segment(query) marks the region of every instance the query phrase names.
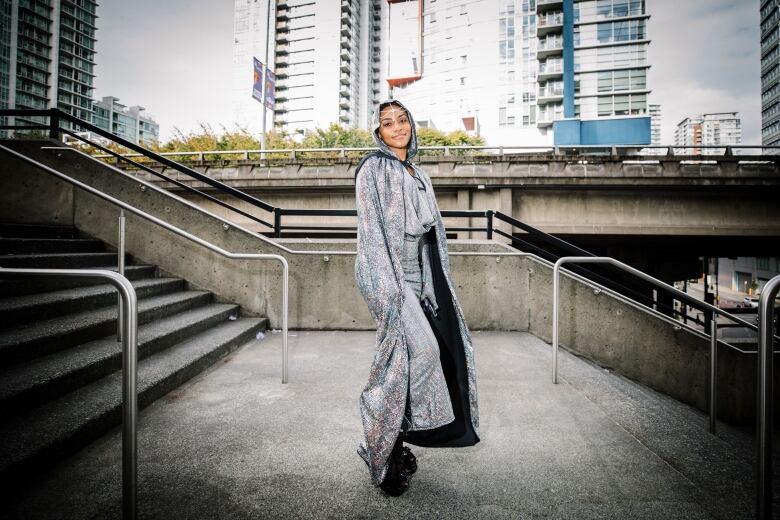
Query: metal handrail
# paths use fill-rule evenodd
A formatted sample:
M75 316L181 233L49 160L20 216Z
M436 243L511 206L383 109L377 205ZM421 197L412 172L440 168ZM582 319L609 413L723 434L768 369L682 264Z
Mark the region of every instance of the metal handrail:
M773 326L775 299L780 291L780 276L775 276L764 285L759 300L759 331L757 379L758 392L757 413L757 452L756 477L757 485L756 508L756 517L762 520L772 518L773 480L772 442L773 428L773 345L774 339Z
M4 146L0 144L0 150L11 155L94 195L174 233L186 239L196 243L226 258L248 260L263 260L270 259L279 261L283 267L283 314L282 318L283 330L282 383L287 383L288 375L288 281L289 269L287 261L283 256L274 254L256 254L234 253L225 250L205 240L191 234L135 207L100 191L78 180L72 178L48 166Z
M611 257L560 257L555 263L553 269L553 305L552 328L552 380L554 385L558 383L559 313L559 276L563 263L601 263L610 264L656 286L663 288L679 297L690 298L692 297L668 284ZM703 308L713 313L710 338L711 357L710 370L710 395L709 408L711 433L715 433L716 417L716 373L717 369L716 362L718 340L716 334L717 330L716 317L720 315L752 330L758 330L757 326L750 323L706 302L699 302Z
M138 413L137 390L137 298L135 290L129 280L116 272L105 270L79 269L29 269L0 267L0 277L15 276L67 277L107 281L116 289L121 302L121 319L119 325L122 329L122 377L123 399L122 460L122 502L123 518L136 519L137 489L137 417Z

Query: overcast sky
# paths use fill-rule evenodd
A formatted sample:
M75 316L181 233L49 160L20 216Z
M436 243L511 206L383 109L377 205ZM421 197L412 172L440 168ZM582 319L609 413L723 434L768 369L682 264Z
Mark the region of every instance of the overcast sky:
M169 140L175 126L187 133L205 121L219 131L220 125L231 126L229 93L231 76L233 0L102 0L98 8L98 20L95 97L114 95L127 105L143 105L160 125L161 139ZM760 144L760 69L759 0L646 0L651 17L648 28L650 39L649 60L652 66L649 74L650 102L662 106L662 142L672 142L676 124L686 117L702 113L739 111L743 124L743 143Z

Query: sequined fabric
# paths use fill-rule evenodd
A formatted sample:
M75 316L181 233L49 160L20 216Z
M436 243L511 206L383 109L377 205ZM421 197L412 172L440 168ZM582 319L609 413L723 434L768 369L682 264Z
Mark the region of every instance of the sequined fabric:
M420 377L410 373L410 358L420 344L431 346L431 338L419 320L420 303L416 283L407 283L404 266L407 219L407 179L410 175L391 149L382 142L375 131L375 139L382 154L370 157L365 161L356 178L357 250L355 269L356 284L377 327L375 354L366 385L361 394L359 403L365 438L357 451L368 465L373 482L378 485L383 481L388 465L388 459L403 422L407 393L420 382L409 377ZM476 380L472 342L451 278L445 230L429 178L419 167L413 167L426 189L417 194L424 197L433 218L436 236L435 245L454 308L466 363L468 401L471 424L476 433L479 427ZM412 414L422 413L434 422L451 419L441 404L443 394L435 394L411 400ZM407 162L418 152L414 122L410 113L412 134L407 154ZM429 347L423 354L430 365L436 366L431 360L432 354ZM374 131L379 127L378 109L373 121ZM420 273L424 277L424 264Z

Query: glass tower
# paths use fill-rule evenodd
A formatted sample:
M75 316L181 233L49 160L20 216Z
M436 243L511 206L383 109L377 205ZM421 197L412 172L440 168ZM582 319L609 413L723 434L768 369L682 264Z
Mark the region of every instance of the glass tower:
M760 6L761 56L762 125L762 145L780 145L780 11L777 0L762 0Z
M0 7L1 24L0 39L0 107L42 109L56 107L86 121L92 121L92 95L94 79L94 64L97 1L91 0L22 0L14 1L2 0ZM19 124L31 124L43 122L41 118L15 118Z

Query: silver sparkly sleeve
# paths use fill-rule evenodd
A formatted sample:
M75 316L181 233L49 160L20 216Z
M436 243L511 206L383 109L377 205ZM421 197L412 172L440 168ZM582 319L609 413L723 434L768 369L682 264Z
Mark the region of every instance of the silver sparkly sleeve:
M430 261L430 252L431 244L427 242L424 239L420 241L420 256L422 276L422 286L421 301L428 300L432 308L437 312L439 308L437 303L433 284L431 264Z

